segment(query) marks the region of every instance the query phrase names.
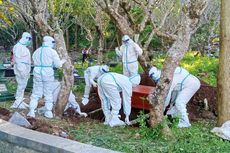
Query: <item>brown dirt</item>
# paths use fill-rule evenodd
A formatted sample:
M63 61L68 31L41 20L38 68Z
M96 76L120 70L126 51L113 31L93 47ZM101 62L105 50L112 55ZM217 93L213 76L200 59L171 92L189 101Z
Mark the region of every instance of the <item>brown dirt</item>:
M12 114L11 113L8 109L2 108L0 108L0 118L7 121L9 120Z
M193 97L188 104L187 108L189 113L189 118L194 121L196 121L200 119L215 119L217 116L217 88L215 87L210 86L205 83L202 82L201 87L198 91ZM204 100L207 99L208 105L208 110L205 110L205 107Z
M60 127L55 125L52 125L44 120L37 119L33 118L27 118L27 119L30 123L32 125L31 129L37 131L50 134L63 137L67 138L71 138L67 135L64 134L67 134L67 131Z
M144 73L142 74L141 75L141 80L140 85L154 86L156 86L155 82L147 75Z

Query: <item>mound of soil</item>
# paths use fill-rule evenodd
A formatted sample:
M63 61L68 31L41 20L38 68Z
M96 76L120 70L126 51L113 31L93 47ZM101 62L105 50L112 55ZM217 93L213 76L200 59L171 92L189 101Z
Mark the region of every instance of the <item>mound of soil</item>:
M194 121L201 119L215 119L217 116L217 88L215 87L210 86L205 83L201 82L201 87L198 91L193 97L188 104L187 107L189 115L189 118ZM207 106L206 107L205 101L207 102Z
M11 112L7 109L3 108L0 108L0 118L7 121L9 120L11 116Z
M143 73L142 75L141 73L141 80L140 85L152 86L156 86L156 84L147 74Z
M33 126L29 127L33 130L35 130L41 132L50 134L63 137L65 138L69 138L69 137L66 131L62 128L58 126L54 126L49 123L46 122L42 120L33 118L27 118L27 119L30 123ZM8 110L4 108L0 108L0 118L4 120L8 121L12 115L12 113Z
M67 135L67 131L63 129L64 128L58 126L52 125L49 123L45 122L45 121L33 118L27 118L27 119L30 123L32 125L31 129L34 130L41 132L50 134L63 137L66 138L70 138L68 134Z

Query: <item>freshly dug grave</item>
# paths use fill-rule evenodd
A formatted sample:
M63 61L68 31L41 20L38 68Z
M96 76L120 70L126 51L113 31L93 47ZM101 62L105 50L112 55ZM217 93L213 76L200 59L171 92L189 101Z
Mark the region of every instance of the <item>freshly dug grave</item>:
M214 87L210 86L203 82L201 82L201 87L198 91L192 98L189 102L187 106L188 114L189 112L189 117L191 121L197 121L203 119L215 119L217 115L217 104L216 106L217 100L217 91L216 87ZM80 105L82 112L84 112L89 113L88 116L89 118L98 120L102 122L103 120L104 122L104 116L102 110L100 110L101 106L99 97L98 97L96 89L92 89L91 91L89 103L85 106L81 104ZM141 84L142 85L155 86L155 83L150 79L148 75L142 74L141 77L142 77L140 85ZM130 120L136 119L139 114L141 110L132 108L131 114L130 116ZM67 116L72 118L75 122L75 120L79 120L78 114L77 113L76 115L74 111L68 111L68 115ZM124 119L123 109L121 109L120 114L121 114L121 118ZM205 101L206 101L208 105L208 109L205 105ZM150 111L144 111L147 113ZM90 113L91 112L95 112L94 113ZM99 110L97 111L94 110Z
M201 83L201 87L198 91L189 102L187 107L189 115L189 118L194 121L196 121L200 119L215 119L217 116L217 88L215 87L210 86L203 82ZM205 100L207 104L207 106L206 107Z

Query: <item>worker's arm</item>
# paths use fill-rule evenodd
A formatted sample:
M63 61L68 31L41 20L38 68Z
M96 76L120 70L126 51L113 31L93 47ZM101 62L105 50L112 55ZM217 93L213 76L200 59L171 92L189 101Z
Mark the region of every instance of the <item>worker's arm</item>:
M143 52L143 51L138 44L134 43L134 47L136 52L138 56L141 56Z
M90 84L92 84L95 88L97 85L97 83L93 80L96 78L98 71L98 70L93 69L89 69L89 76Z
M116 47L115 50L117 55L120 57L122 56L122 54L118 47Z
M55 50L53 50L52 54L53 54L52 58L53 56L53 61L54 67L58 68L62 67L62 65L67 61L65 59L61 60L60 60L59 56Z

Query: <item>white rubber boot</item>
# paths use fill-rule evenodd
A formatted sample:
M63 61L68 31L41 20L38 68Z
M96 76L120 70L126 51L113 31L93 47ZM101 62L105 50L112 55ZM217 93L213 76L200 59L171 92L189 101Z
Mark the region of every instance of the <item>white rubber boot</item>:
M35 111L34 110L30 110L28 114L26 115L29 117L31 117L35 118Z
M109 124L111 127L118 126L122 126L126 124L121 120L119 119L118 115L112 115L112 117L110 121L109 120Z
M45 105L46 110L44 114L45 117L49 118L53 118L52 107L53 109L53 103L51 102L46 102Z
M105 125L109 125L109 123L111 119L111 114L107 114L106 116L105 114L105 120L103 124Z
M185 114L183 114L180 119L179 121L178 128L187 128L191 126L191 125L189 121L189 119L187 113Z
M52 111L46 111L44 114L44 116L50 119L53 118L53 114Z

